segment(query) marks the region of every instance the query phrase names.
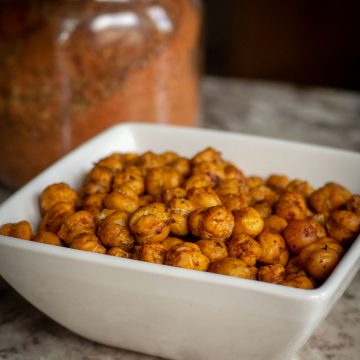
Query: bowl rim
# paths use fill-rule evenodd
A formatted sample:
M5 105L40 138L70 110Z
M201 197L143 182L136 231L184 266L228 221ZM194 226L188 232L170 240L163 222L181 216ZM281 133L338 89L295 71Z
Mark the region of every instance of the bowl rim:
M347 275L356 267L356 272L359 268L360 250L360 236L355 240L327 280L318 288L309 290L296 288L270 283L205 272L198 271L163 265L99 254L73 249L28 241L0 235L0 246L12 247L17 249L76 260L106 266L166 276L214 284L214 285L245 289L261 293L310 302L318 302L333 297ZM0 214L6 207L8 202L13 201L34 184L61 164L66 162L92 145L106 139L110 133L117 129L138 130L144 131L155 128L159 130L166 131L170 129L185 132L193 132L225 135L229 137L239 137L239 136L271 143L283 144L289 146L295 146L308 149L324 150L329 152L360 156L357 152L318 145L237 132L231 132L222 130L197 128L175 125L152 124L137 122L116 124L102 132L79 146L54 163L26 184L7 199L0 206Z

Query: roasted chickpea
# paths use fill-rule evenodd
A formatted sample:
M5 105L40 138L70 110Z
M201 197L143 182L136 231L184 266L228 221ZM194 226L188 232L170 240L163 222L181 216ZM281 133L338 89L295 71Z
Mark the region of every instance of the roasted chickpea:
M74 249L92 252L97 253L104 254L106 253L106 249L102 246L99 240L96 236L97 235L87 233L83 233L74 237L70 245L70 247Z
M302 220L306 218L307 210L306 204L304 198L299 194L295 192L286 192L281 195L278 201L275 206L275 214L282 217L287 221L294 220Z
M255 280L257 273L257 268L253 267L247 266L245 262L239 259L232 257L228 257L221 260L219 260L210 264L208 271L213 273L232 276L242 278Z
M260 186L253 187L250 189L251 203L255 204L259 202L266 202L270 204L274 204L278 199L278 194L274 192L271 188L265 185L258 185Z
M221 163L216 163L209 161L205 161L197 164L193 166L192 173L194 175L208 175L211 180L213 184L217 184L219 181L224 179L225 178L224 165Z
M292 274L286 275L286 276L283 281L278 282L278 284L297 288L308 289L313 289L314 287L314 282L311 278L307 277L305 273L300 273L298 274Z
M149 170L147 175L145 183L146 191L151 195L155 196L160 195L166 190L172 188L181 186L183 180L181 175L174 169L170 167L159 167Z
M59 202L68 203L75 207L77 203L78 199L77 193L71 187L65 183L61 182L61 183L52 184L45 188L40 197L40 203L41 213L44 214L54 205Z
M96 167L104 168L109 170L113 173L119 172L123 170L124 166L122 159L122 155L118 153L114 153L110 155L104 158L103 158L96 163Z
M13 223L9 223L5 224L0 227L0 235L14 237L20 239L26 240L30 240L31 238L32 232L30 223L27 221L19 221L21 222Z
M318 213L329 214L333 210L335 210L346 204L346 203L351 197L351 193L346 189L340 185L333 183L327 183L326 185L311 194L309 201L310 205L314 211Z
M168 204L171 200L176 199L182 199L186 197L186 190L180 187L173 187L175 188L171 188L164 191L162 195L162 199L165 204Z
M285 175L284 175L273 174L269 176L266 181L266 185L278 193L282 193L285 192L286 189L290 182L289 178Z
M218 205L221 205L221 201L215 191L210 187L203 187L199 188L191 188L191 189L187 191L187 195L186 196L188 200L192 203L195 209L205 207L210 207Z
M40 231L33 236L32 240L36 242L52 245L59 246L63 246L61 241L57 235L51 232L44 231Z
M102 210L103 206L103 201L107 194L103 193L97 193L86 196L83 201L82 208L82 209L87 211L94 215L95 216L96 215Z
M222 163L223 161L221 157L221 153L217 151L210 147L209 147L196 154L191 160L191 164L194 166L204 161L218 163Z
M250 198L246 196L243 196L243 194L236 195L228 194L230 195L225 195L220 197L220 199L223 205L230 211L239 210L250 205Z
M326 225L329 236L340 242L343 246L347 246L351 244L354 239L359 235L360 229L360 216L352 212L345 210L336 210L330 213L330 217L327 222Z
M295 254L299 254L302 248L306 247L305 246L314 242L318 239L327 235L324 229L321 225L310 219L305 220L293 220L288 223L288 225L283 232L287 245L290 251Z
M263 201L264 202L260 202L253 205L253 208L258 211L258 212L264 220L272 214L272 207L270 203Z
M148 151L143 154L137 158L137 160L136 165L143 169L145 174L146 174L148 170L155 168L164 166L165 162L164 158L159 155L157 155L151 151Z
M131 231L134 235L139 244L148 243L162 242L169 234L171 227L172 220L171 220L169 211L164 204L158 203L152 203L154 204L145 205L141 207L132 214L129 220L129 226Z
M58 232L62 224L66 217L74 213L75 212L74 205L70 203L59 202L53 205L45 214L40 224L40 231L46 231L56 233Z
M106 218L117 211L118 210L102 209L101 211L97 213L94 217L96 225L100 225Z
M125 169L116 175L113 180L112 186L112 190L116 190L120 188L124 185L126 185L132 189L135 194L140 195L144 193L145 189L145 181L142 175L142 171L138 168L134 166L129 167Z
M76 235L83 234L95 234L95 223L94 218L92 214L86 211L82 210L69 215L64 220L57 234L64 243L69 246L73 240Z
M156 202L153 196L151 195L141 195L138 197L139 201L139 207L142 206L150 204Z
M108 255L124 258L131 258L131 254L128 252L119 247L113 247L109 249L108 249L106 253Z
M136 247L135 254L134 258L138 260L154 263L160 264L164 264L165 259L165 255L167 250L161 243L147 243Z
M189 159L182 157L180 157L173 162L169 165L173 168L184 178L189 176L191 172L191 168Z
M222 239L224 240L230 237L234 226L234 218L231 212L230 212L223 206L215 206L209 208L199 209L199 211L195 211L190 215L189 220L189 227L191 232L194 236L198 236L204 239Z
M83 193L87 195L97 193L106 193L110 191L113 177L113 172L107 168L104 168L95 166L89 173L86 178L85 183L82 189Z
M215 261L220 260L227 257L228 253L227 248L224 242L225 241L218 240L214 240L202 239L196 242L196 243L199 247L202 253L209 259L211 263Z
M129 214L125 211L116 211L108 216L100 225L98 229L97 234L99 238L104 246L109 248L114 247L119 247L128 252L131 251L134 245L134 240L129 231L127 226L129 217Z
M251 176L247 178L246 179L246 184L250 190L251 189L262 185L265 185L265 182L261 177L257 176Z
M301 179L296 179L292 181L291 181L287 187L286 190L288 192L294 192L298 193L306 199L314 192L314 188L306 181L300 180Z
M163 153L159 156L163 159L165 165L169 165L170 164L177 160L179 156L174 152L170 151L168 151Z
M203 254L202 254L198 245L189 242L186 242L173 246L167 253L165 257L165 264L167 265L185 268L194 270L205 271L207 270L210 262L208 258Z
M308 245L302 249L299 255L299 260L311 276L318 280L326 280L341 259L344 252L343 249L339 243L333 239L326 237L320 239L313 243Z
M181 239L176 237L167 237L166 239L161 242L161 244L165 247L167 251L171 249L174 246L185 242Z
M200 175L193 175L188 178L185 182L184 185L184 189L187 191L193 188L212 187L213 184L211 178L207 175L202 174Z
M285 219L277 215L271 215L264 219L264 230L268 230L269 232L278 233L282 233L285 228L287 227L288 223Z
M291 257L286 265L285 271L286 269L286 274L298 274L299 272L304 270L304 267L302 263L300 262L299 257L300 256L293 256L295 257Z
M258 242L248 235L242 233L239 234L235 234L229 239L228 246L229 256L238 258L245 262L246 265L250 266L254 266L261 255L262 251L261 247Z
M235 235L242 233L246 234L250 236L254 237L261 233L263 229L264 225L264 221L258 211L251 207L246 207L239 210L233 211L234 219L235 223L233 233Z
M346 210L353 212L357 215L360 216L360 195L352 195L350 199L346 202Z
M278 263L277 264L271 265L262 266L259 268L258 275L258 280L265 282L274 283L278 283L284 279L285 275L285 269L283 265Z
M181 199L175 198L168 203L168 207L170 210L170 218L172 219L171 230L171 234L179 236L184 236L189 233L188 220L190 214L194 211L194 207L192 203L188 200L180 198Z
M228 162L224 169L225 177L225 179L229 179L227 180L233 179L239 181L237 182L245 183L245 177L242 171L235 166L229 163Z
M240 182L236 179L224 179L226 180L221 180L217 185L215 189L216 193L221 197L221 196L232 195L237 195L241 193L246 193L250 198L250 194L248 188L244 184Z
M128 168L135 165L137 162L139 158L139 155L135 153L123 153L125 154L121 154L121 158L125 168Z
M121 190L119 189L110 193L104 198L103 203L105 208L113 210L123 210L131 213L138 209L140 204L139 203L139 199L136 193L131 191L127 189L122 188Z
M267 264L272 265L270 264L280 263L285 266L288 260L289 255L286 247L284 239L281 235L277 233L273 233L265 231L259 235L257 239L259 244L261 248L261 254L258 258L258 261Z

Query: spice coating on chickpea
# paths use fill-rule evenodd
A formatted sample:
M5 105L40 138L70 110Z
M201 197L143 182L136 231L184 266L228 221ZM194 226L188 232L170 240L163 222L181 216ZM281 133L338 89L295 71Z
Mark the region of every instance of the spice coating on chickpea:
M360 232L360 195L352 193L337 183L328 183L316 190L306 180L290 179L286 175L272 174L266 177L248 176L236 165L223 159L220 152L210 147L189 158L171 151L158 154L150 150L142 154L130 153L114 153L99 160L85 176L81 188L75 190L65 183L55 183L44 189L39 198L41 214L40 226L33 235L30 224L26 221L1 225L0 234L16 237L43 243L113 256L255 280L305 289L311 289L322 284L329 276ZM244 154L239 155L239 162Z

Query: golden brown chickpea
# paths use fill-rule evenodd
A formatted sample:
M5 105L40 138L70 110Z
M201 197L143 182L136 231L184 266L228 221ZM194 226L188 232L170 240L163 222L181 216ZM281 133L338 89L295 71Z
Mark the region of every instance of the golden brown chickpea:
M139 207L142 206L150 204L156 202L153 196L151 195L140 195L138 199L139 199Z
M265 185L260 185L250 189L251 203L255 204L259 202L266 202L270 204L274 204L278 199L279 197L277 193L276 193L267 186Z
M223 161L221 157L221 153L217 151L210 147L209 147L196 154L191 160L191 164L194 166L204 161L218 163L222 163Z
M171 249L174 246L185 242L181 239L176 237L167 237L166 239L161 242L161 244L165 247L167 251Z
M102 210L103 206L103 201L107 194L103 193L96 193L86 196L83 201L82 208L82 209L87 211L94 215L95 216Z
M183 157L180 157L177 159L169 165L173 168L184 178L189 176L191 172L191 169L190 162L188 159Z
M156 154L151 151L148 151L143 154L137 158L136 165L143 169L145 174L146 174L148 170L155 168L164 166L165 164L164 158L159 155Z
M327 219L327 216L324 214L314 214L311 218L316 222L325 228Z
M201 253L200 248L196 244L185 242L174 246L166 253L165 260L165 264L167 265L179 267L189 269L201 271L207 271L210 261L205 255Z
M243 184L236 179L225 179L220 181L217 185L215 189L216 193L221 197L221 196L232 195L237 195L240 193L246 193L249 197L250 195L248 188Z
M258 280L265 282L274 283L278 283L284 279L285 275L285 269L283 265L278 263L277 264L271 265L262 266L259 268L258 275Z
M299 255L299 260L303 265L310 275L314 278L318 280L326 280L336 266L339 262L344 252L340 244L332 238L324 237L311 244L310 244L302 249Z
M326 225L329 236L340 242L343 246L347 246L351 244L356 238L359 234L360 230L360 216L352 212L345 210L336 210L331 213Z
M32 240L36 242L52 245L59 246L63 246L62 242L61 241L57 235L51 232L44 231L40 231L33 236Z
M335 210L346 204L347 201L351 198L351 194L348 190L341 186L335 183L327 183L326 185L314 192L312 194L309 199L309 203L313 210L317 213L322 213L327 215L333 210Z
M278 284L297 288L308 289L313 289L314 287L314 282L311 278L307 277L305 273L302 273L298 274L290 274L285 277L282 281L278 282Z
M41 213L44 214L54 205L59 202L68 203L75 207L77 203L78 199L77 193L67 184L62 182L63 183L58 183L50 185L44 189L40 197L40 203Z
M109 249L108 249L106 253L108 255L124 258L131 258L131 254L119 247L113 247Z
M136 246L134 258L137 260L139 260L147 262L160 264L164 264L165 259L165 255L167 251L167 249L160 243L148 243L140 246Z
M220 260L227 257L228 253L227 248L224 242L225 241L218 240L214 240L202 239L196 242L196 243L199 247L201 251L210 261L210 263Z
M172 220L171 220L169 211L164 204L158 203L152 203L154 204L145 205L141 207L132 214L129 220L129 226L131 231L134 235L139 244L147 243L151 243L160 242L167 238L169 234L171 227Z
M273 174L269 176L266 181L266 185L278 193L282 193L285 192L286 189L290 182L289 178L288 177L284 175Z
M286 265L286 274L298 274L299 272L304 270L303 264L300 262L299 257L300 256L295 256L291 258L290 258L287 264Z
M234 195L232 194L221 196L220 199L223 205L230 211L239 210L250 205L250 196L244 193L239 193L238 195Z
M85 179L85 183L82 189L83 193L87 195L98 193L106 193L110 191L113 177L113 172L107 168L104 168L95 166L89 173Z
M138 154L134 153L123 153L125 154L121 154L121 158L125 168L128 168L135 165L137 163L139 156Z
M247 178L246 179L246 184L250 190L251 189L262 185L265 185L265 182L261 177L257 176L251 176Z
M194 236L198 236L204 239L222 239L224 240L230 237L234 226L234 218L231 212L230 212L223 206L215 206L213 207L201 209L201 211L195 211L190 215L189 220L189 227L191 232Z
M268 230L269 232L278 233L282 233L285 228L287 227L288 223L285 219L277 215L271 215L264 219L264 230Z
M208 271L213 273L232 276L242 278L255 280L257 273L257 267L250 267L245 264L242 260L232 257L228 257L221 260L212 263L209 267Z
M306 204L304 198L299 194L295 192L286 192L281 195L278 201L275 206L275 214L282 217L287 221L294 220L302 220L306 218L307 210Z
M186 198L192 203L195 209L205 207L210 207L214 206L221 205L221 201L220 199L216 193L212 188L208 186L209 187L193 188L187 191L187 193Z
M253 266L256 264L257 260L261 255L262 249L258 242L248 235L243 233L239 233L241 234L236 234L231 237L228 243L229 256L238 258L245 262L245 264L249 266Z
M181 199L186 197L186 190L180 187L173 187L175 188L171 188L164 191L162 195L162 201L166 204L168 204L171 200L176 199Z
M13 223L9 223L5 224L0 227L0 235L12 237L24 240L30 240L31 238L32 232L30 223L27 221L19 221L21 222Z
M307 219L305 220L293 220L288 223L288 225L283 232L286 242L288 248L291 252L295 254L299 254L302 248L314 242L319 238L326 236L326 233L322 226L311 219Z
M101 224L106 218L118 210L103 209L94 216L94 219L97 226Z
M346 202L346 210L353 212L357 215L360 216L360 195L352 195L350 199Z
M83 234L95 234L95 223L93 215L86 211L82 210L69 215L65 218L57 234L64 243L69 246L73 240L76 235Z
M227 180L233 179L239 181L237 182L245 183L245 177L242 171L238 168L232 164L228 163L227 164L224 169L225 177L225 179L229 179Z
M233 211L235 225L233 230L233 234L236 235L242 233L246 234L250 236L254 237L261 233L263 229L264 225L264 221L258 211L251 207L246 207L239 210Z
M104 254L106 253L106 249L102 246L99 240L96 236L97 235L87 233L83 233L74 237L70 245L71 248L74 249L80 250L97 253Z
M209 176L205 175L192 175L185 181L184 185L184 189L187 191L193 188L212 187L213 184Z
M208 175L211 180L213 184L217 184L217 183L225 178L224 165L221 163L216 163L209 161L205 161L197 164L193 166L192 173L194 175Z
M189 200L183 199L174 198L168 203L168 207L170 210L170 218L172 219L171 230L171 234L179 236L184 236L189 233L188 220L189 216L194 210L194 206Z
M131 251L134 245L134 240L129 231L127 226L129 217L129 213L125 211L117 211L106 217L106 218L100 225L98 228L97 234L103 245L108 248L115 247L119 247L128 252Z
M104 198L103 203L105 208L113 210L123 210L131 213L138 209L140 205L138 196L135 192L131 192L127 189L122 188L117 190L110 193Z
M264 220L272 214L272 206L270 203L263 201L264 202L260 202L253 205L253 208L258 211L261 216Z
M96 167L105 168L109 170L113 173L119 172L123 170L124 166L122 159L122 155L118 153L114 153L110 155L104 158L103 158L96 163Z
M40 231L46 231L56 233L58 232L62 224L66 217L74 213L75 212L74 205L70 203L64 203L60 202L52 206L45 214L40 224Z
M143 177L142 178L142 173L140 169L134 166L129 167L125 169L116 175L113 180L112 186L112 190L116 190L120 188L124 185L126 185L132 189L137 195L143 194L145 190L145 181Z
M171 151L168 151L163 153L159 155L163 160L165 165L168 165L172 163L178 159L179 157L176 153Z
M286 247L284 239L280 234L276 233L272 233L267 231L263 231L257 238L259 244L261 248L261 254L258 259L258 261L267 264L272 265L270 264L280 263L285 266L288 260L289 255Z
M301 179L296 179L292 181L291 181L287 187L286 190L288 192L294 192L298 193L306 199L314 192L314 188L306 181L300 180Z
M170 167L157 167L159 168L150 169L147 175L145 182L146 191L151 195L155 196L160 195L166 190L171 188L178 187L182 184L183 180L181 175L174 169Z

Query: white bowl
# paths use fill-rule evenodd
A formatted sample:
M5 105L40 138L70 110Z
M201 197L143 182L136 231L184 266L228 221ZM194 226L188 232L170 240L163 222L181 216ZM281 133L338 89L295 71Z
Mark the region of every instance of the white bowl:
M0 274L26 299L54 320L78 334L100 343L173 359L195 360L228 359L287 359L302 346L344 291L359 268L360 256L360 238L357 239L330 277L319 289L305 290L208 273L199 272L52 246L0 236ZM6 201L0 209L0 224L28 219L35 228L39 224L38 196L44 187L54 182L64 181L76 187L80 185L82 177L96 160L115 151L160 151L171 150L190 156L207 146L212 146L222 151L224 157L238 165L248 174L267 175L271 173L281 173L308 180L315 186L320 186L329 181L339 182L354 192L360 193L360 156L356 153L246 135L207 130L136 124L115 126L83 145L48 169Z

